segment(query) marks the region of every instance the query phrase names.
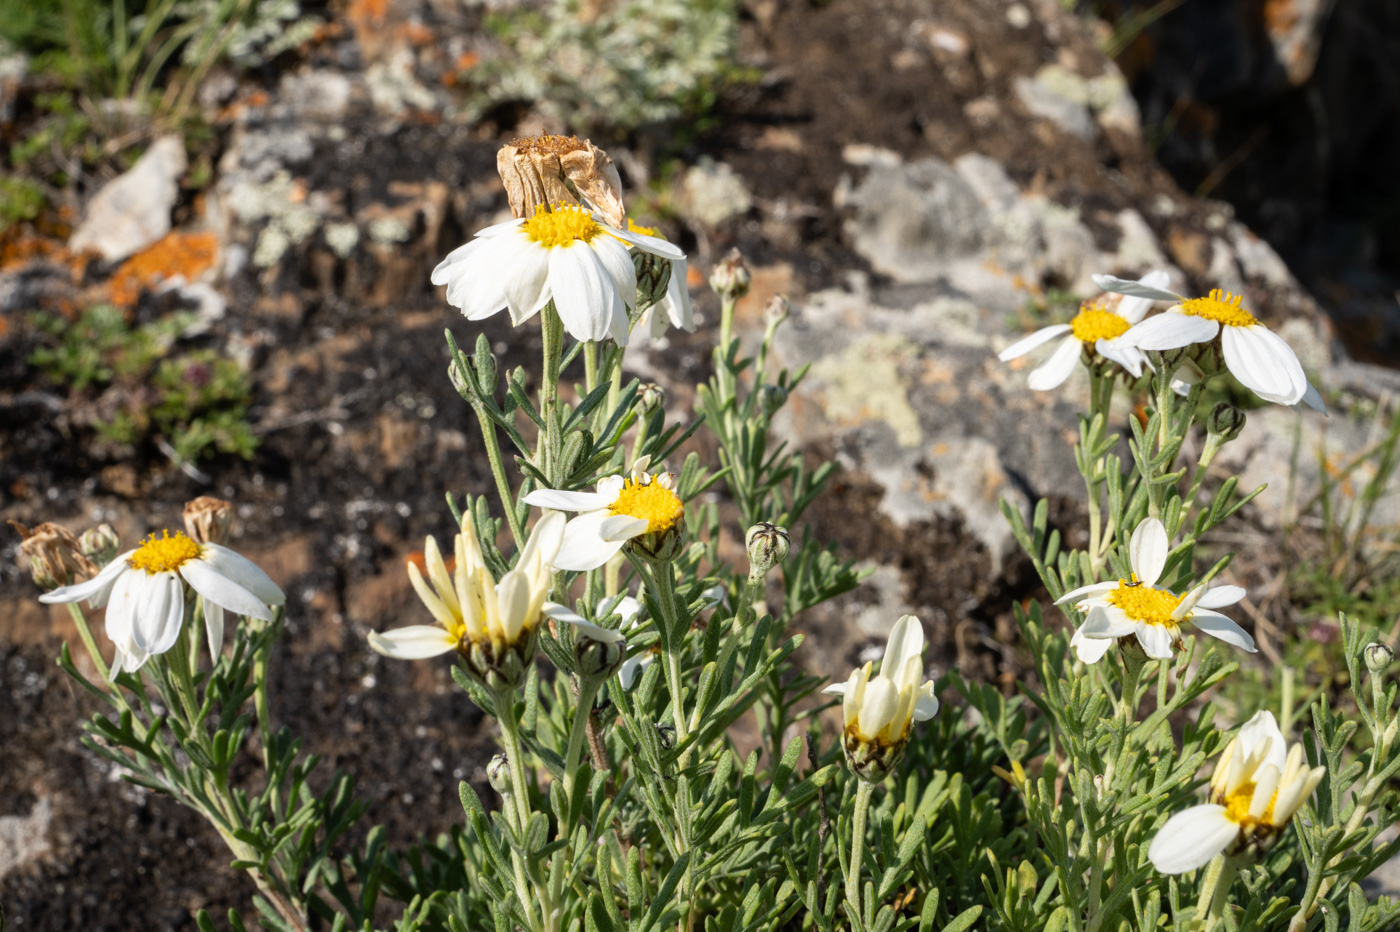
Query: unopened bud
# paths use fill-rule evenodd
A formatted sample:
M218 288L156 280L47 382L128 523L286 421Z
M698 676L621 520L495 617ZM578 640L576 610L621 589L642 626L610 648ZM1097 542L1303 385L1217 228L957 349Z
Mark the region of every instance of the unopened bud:
M623 228L626 220L619 173L607 153L586 139L581 141L575 136L545 135L518 139L498 150L497 165L515 218L530 218L541 206L547 210L556 205L581 205L597 211L614 227Z
M638 394L638 407L640 415L647 416L658 410L664 405L665 397L665 390L660 386L654 383L644 383L640 388Z
M711 274L709 282L712 289L725 301L736 301L748 293L751 277L749 270L741 254L737 249L732 249L728 255L717 264Z
M790 547L790 535L786 529L768 522L761 522L749 528L746 534L746 548L750 566L750 575L763 575L782 562L788 554Z
M1220 402L1212 409L1207 419L1207 430L1209 434L1217 436L1219 443L1229 442L1237 437L1243 429L1246 423L1246 414L1238 408L1225 402Z
M210 496L201 496L187 503L183 511L183 518L187 533L191 539L199 543L211 543L222 545L228 543L233 517L233 506L229 502Z
M617 631L590 624L575 624L574 654L576 663L576 670L580 677L604 679L617 672L626 658L627 646L624 635Z
M789 394L787 389L779 385L773 384L765 384L760 391L760 406L765 416L770 417L783 407L786 402Z
M767 327L771 329L775 328L788 318L790 314L790 302L784 295L775 294L765 306L764 315Z
M631 255L637 282L637 297L633 312L634 322L643 313L666 297L673 269L672 260L640 249L634 249Z
M1373 675L1378 675L1386 670L1394 658L1394 651L1387 645L1373 641L1364 648L1364 657L1367 667Z
M676 730L675 726L669 723L658 723L655 727L659 741L663 750L669 750L674 747L676 735Z
M508 757L505 753L498 753L491 758L486 769L488 780L493 789L501 795L508 795L511 790L511 782Z
M48 522L42 523L31 529L11 519L8 523L22 536L21 551L27 561L34 582L43 589L49 590L71 584L78 575L95 575L99 570L82 552L77 538L64 527Z
M494 394L497 382L498 368L497 361L491 350L489 341L484 334L479 334L476 343L474 352L471 357L472 364L476 372L477 384L484 393L488 395Z
M475 400L477 395L473 381L462 370L457 361L449 361L448 372L449 379L453 387L461 396L465 400L470 402Z
M114 529L105 523L87 530L79 537L79 545L82 553L100 568L110 563L120 550L120 540Z

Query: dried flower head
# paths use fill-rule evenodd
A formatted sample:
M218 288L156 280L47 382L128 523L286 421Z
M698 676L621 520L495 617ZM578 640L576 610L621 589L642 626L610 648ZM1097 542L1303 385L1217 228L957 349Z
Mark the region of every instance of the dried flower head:
M190 501L184 506L183 517L187 533L191 538L200 543L227 544L233 518L233 506L227 501L209 496L201 496Z
M547 211L556 205L582 205L595 210L615 227L625 227L626 217L622 199L619 173L607 153L590 142L573 136L541 135L517 139L498 150L497 165L515 218L531 218L542 205Z
M77 575L95 576L99 569L84 554L77 538L64 527L46 521L31 529L11 519L8 523L22 536L21 550L28 563L31 574L36 584L47 590L71 584Z

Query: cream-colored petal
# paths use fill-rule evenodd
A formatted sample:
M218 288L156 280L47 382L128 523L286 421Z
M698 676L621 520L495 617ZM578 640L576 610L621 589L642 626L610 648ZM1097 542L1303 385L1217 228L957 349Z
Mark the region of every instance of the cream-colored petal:
M859 707L858 727L861 738L867 740L875 740L891 724L899 710L900 696L892 681L882 676L871 679L866 685L864 695Z
M939 703L934 691L934 682L926 681L920 686L915 695L915 705L913 715L914 720L920 722L930 719L938 713Z
M1261 819L1274 797L1275 792L1279 789L1281 775L1278 768L1271 763L1262 765L1255 773L1255 788L1251 798L1249 813L1250 818L1257 820Z
M1287 765L1287 752L1286 741L1272 712L1265 710L1260 710L1239 729L1238 738L1240 750L1257 767L1264 763L1272 764L1281 774Z
M528 581L523 573L514 570L505 574L496 587L496 600L498 608L500 629L506 643L515 643L529 620L530 592Z
M407 570L412 586L422 602L433 616L441 625L444 630L449 630L455 625L456 619L443 602L432 590L425 581L420 570L414 563L407 563Z
M895 680L898 688L903 689L906 685L912 688L917 686L922 668L922 654L924 649L925 639L920 620L915 616L906 614L899 618L891 630L883 656L881 674ZM904 672L909 659L919 658L914 680L908 684L899 678Z
M455 583L447 570L436 540L430 536L425 539L424 552L424 564L426 571L426 577L450 614L457 617L461 612L460 603L455 590Z

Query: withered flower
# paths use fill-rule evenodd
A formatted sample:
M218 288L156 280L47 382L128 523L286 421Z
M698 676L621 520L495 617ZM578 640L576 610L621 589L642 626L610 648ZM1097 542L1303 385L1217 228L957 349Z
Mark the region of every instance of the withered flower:
M233 516L233 506L227 501L210 496L201 496L185 504L183 518L188 535L199 543L213 543L222 545L228 542Z
M532 218L541 205L548 211L557 205L581 205L597 211L611 226L625 228L626 218L619 173L607 153L587 140L580 141L576 136L542 135L517 139L498 151L498 171L506 189L513 214L517 218Z
M28 562L32 576L36 584L47 590L71 584L78 575L95 576L99 569L83 553L77 538L64 527L46 521L31 529L14 520L8 522L22 537L21 551Z

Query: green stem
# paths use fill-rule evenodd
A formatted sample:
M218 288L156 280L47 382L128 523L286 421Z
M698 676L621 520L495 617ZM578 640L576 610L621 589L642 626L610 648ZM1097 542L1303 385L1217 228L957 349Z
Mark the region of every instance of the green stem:
M481 430L491 470L502 506L517 549L523 548L526 536L515 506L515 500L505 468L496 432L495 424L487 416L484 405L480 403L473 403L473 407Z
M268 670L272 648L276 641L284 615L282 609L274 609L274 618L267 628L258 633L262 640L254 654L253 674L255 687L254 701L262 747L262 752L265 771L270 769L270 758L269 739L273 727L268 690Z
M582 349L585 365L586 390L589 394L599 385L599 377L597 352L598 344L594 341L586 341Z
M1141 671L1146 662L1126 651L1120 651L1120 656L1124 667L1119 707L1126 721L1130 723L1135 720L1137 704L1137 698L1136 694Z
M1232 883L1238 871L1238 865L1234 859L1222 854L1217 856L1210 863L1197 905L1195 926L1203 932L1212 932L1222 920L1228 901L1228 897Z
M541 314L542 326L544 371L541 387L541 415L544 421L544 436L540 444L541 460L541 471L549 478L552 487L558 487L562 482L562 476L557 475L559 450L562 439L558 434L559 420L557 408L562 351L563 325L552 301L546 305Z
M846 880L846 889L847 907L850 912L852 929L863 929L863 913L861 901L861 880L863 864L863 856L868 810L875 784L858 779L852 825L851 851Z
M510 800L514 813L517 831L523 841L530 814L530 804L524 773L524 753L515 713L514 690L504 689L493 694L493 702L502 733L507 759L507 766L511 787ZM517 892L523 911L532 930L541 930L549 920L550 911L546 902L538 902L544 923L535 916L536 901L530 895L544 893L527 880L524 863L519 852L512 849L512 860Z
M1091 872L1088 893L1088 932L1098 932L1104 920L1104 915L1100 910L1102 899L1102 890L1105 862L1108 851L1108 844L1102 839L1095 839L1093 845L1094 851L1091 860Z
M110 669L104 660L99 650L85 615L77 603L69 602L66 606L76 626L81 640L102 681L108 681L110 674ZM121 699L121 691L114 686L111 690L112 695ZM122 705L125 706L125 702L122 698Z
M722 302L719 347L722 353L727 355L733 332L733 321L737 302L736 298L724 298Z
M581 681L575 713L571 727L568 746L566 751L563 782L565 795L571 812L576 772L579 766L587 730L587 725L599 687L603 681L595 677L587 677ZM573 827L560 825L559 838L568 838Z

